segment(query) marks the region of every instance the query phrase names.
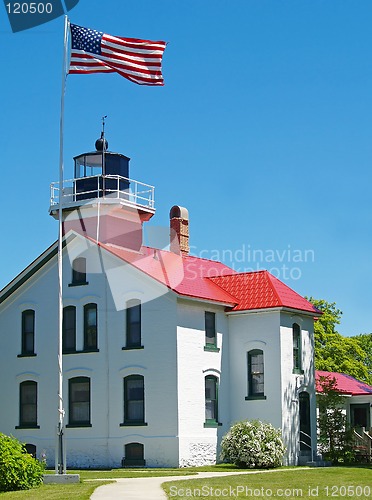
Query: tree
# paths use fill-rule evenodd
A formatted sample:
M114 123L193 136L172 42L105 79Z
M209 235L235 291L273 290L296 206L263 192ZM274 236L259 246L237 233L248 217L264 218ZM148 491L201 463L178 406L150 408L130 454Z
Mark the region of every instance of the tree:
M362 340L357 337L345 337L338 333L336 327L340 323L342 312L337 308L335 303L328 302L322 299L315 299L311 296L308 300L323 313L314 323L315 355L315 369L320 370L349 374L359 380L372 384L371 367L371 361L364 346L367 345L367 340L363 338Z
M372 385L372 333L368 333L370 334L361 334L354 337L359 343L359 344L366 354L365 364L368 371L368 377L369 381L367 380L365 381L371 385Z
M318 438L319 448L325 459L335 462L344 462L353 461L354 457L352 446L352 431L349 427L347 421L346 414L343 409L346 400L345 396L340 395L337 389L337 382L335 377L320 377L318 382L321 388L321 392L317 398L319 411L318 422L319 435Z

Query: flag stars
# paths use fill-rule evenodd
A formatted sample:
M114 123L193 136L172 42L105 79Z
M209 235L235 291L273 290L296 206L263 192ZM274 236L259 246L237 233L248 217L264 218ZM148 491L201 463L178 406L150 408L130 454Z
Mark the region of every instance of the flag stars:
M91 53L97 54L101 54L101 43L103 32L101 32L87 28L80 27L76 25L71 24L72 44L72 49L82 50Z

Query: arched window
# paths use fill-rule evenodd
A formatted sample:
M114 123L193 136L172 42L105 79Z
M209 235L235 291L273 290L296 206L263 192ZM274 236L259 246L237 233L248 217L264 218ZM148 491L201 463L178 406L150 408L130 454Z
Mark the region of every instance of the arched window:
M36 458L36 446L33 444L28 443L24 445L27 453L31 455L32 455L33 458Z
M90 377L77 377L69 379L69 426L91 426L90 415L91 394L90 385Z
M219 425L218 420L218 378L212 375L205 376L205 422L204 426L211 426L213 427Z
M68 306L63 309L63 352L66 353L72 352L76 352L76 306Z
M264 357L263 350L255 349L248 352L248 357L247 361L248 367L248 399L261 399L265 398L264 393Z
M21 383L20 386L20 412L19 427L33 428L37 426L37 382L28 380Z
M98 346L98 337L97 314L97 304L91 303L84 306L84 350L97 350Z
M301 330L300 326L295 322L292 327L293 349L293 373L302 373L302 348Z
M144 377L140 375L131 375L124 378L124 425L142 425L145 423L144 402Z
M144 445L140 443L135 442L129 443L125 445L125 456L123 460L123 466L136 466L141 467L145 466L144 453Z
M71 285L76 286L81 285L85 285L87 284L86 277L86 259L83 257L79 257L75 259L74 260L72 264L72 281Z
M24 356L30 355L34 355L35 335L35 311L30 309L22 312L22 350L21 354Z
M140 300L134 299L127 302L126 315L126 348L136 348L141 347L141 304Z

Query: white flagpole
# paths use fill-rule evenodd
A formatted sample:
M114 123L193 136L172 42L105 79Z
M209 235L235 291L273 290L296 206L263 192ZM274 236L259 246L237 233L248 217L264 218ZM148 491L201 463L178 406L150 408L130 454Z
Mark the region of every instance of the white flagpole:
M64 416L65 413L63 405L63 367L62 363L63 353L62 345L63 323L63 273L62 264L63 230L63 147L64 115L64 109L65 93L67 73L68 41L69 20L65 15L64 28L64 49L62 73L61 107L60 118L60 141L59 164L59 202L58 219L59 225L58 248L58 371L59 369L58 378L58 447L57 459L55 465L56 473L61 474L66 473L66 464L64 460L63 434Z

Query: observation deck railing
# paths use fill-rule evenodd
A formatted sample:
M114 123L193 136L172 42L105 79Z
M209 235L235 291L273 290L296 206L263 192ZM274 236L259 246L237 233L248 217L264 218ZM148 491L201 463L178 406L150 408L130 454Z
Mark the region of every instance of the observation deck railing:
M62 202L63 206L82 204L92 199L113 200L124 201L124 203L133 206L138 206L151 211L155 211L154 198L154 187L144 183L117 175L100 175L94 176L64 180L62 192ZM59 182L53 182L51 185L51 191L50 202L51 208L58 206L61 194Z

